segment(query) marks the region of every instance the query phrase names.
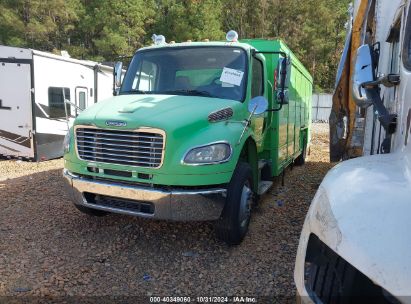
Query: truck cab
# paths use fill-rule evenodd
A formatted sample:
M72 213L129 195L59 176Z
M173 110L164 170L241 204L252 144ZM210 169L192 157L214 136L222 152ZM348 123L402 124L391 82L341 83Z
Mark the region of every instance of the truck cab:
M77 117L65 140L64 171L68 190L77 208L90 215L103 215L112 212L165 220L184 221L215 221L217 235L228 244L239 244L247 232L252 208L258 198L271 186L273 177L280 175L287 166L294 163L303 164L309 141L310 105L312 78L290 51L281 41L250 40L239 43L234 39L226 42L192 42L168 44L162 41L136 51L121 84L118 75L116 84L120 85L115 96L88 109ZM121 76L121 63L116 74Z

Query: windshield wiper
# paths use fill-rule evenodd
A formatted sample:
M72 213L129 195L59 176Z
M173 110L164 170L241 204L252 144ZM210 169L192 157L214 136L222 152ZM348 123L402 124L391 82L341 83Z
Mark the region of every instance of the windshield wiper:
M122 91L121 90L120 95L123 94L145 94L150 93L150 92L139 90L130 90L128 91Z
M182 89L180 90L176 90L162 91L157 94L164 94L177 95L181 94L184 95L195 96L214 97L212 94L207 91L195 90L186 90Z
M125 94L157 94L178 95L198 96L209 97L216 97L207 91L195 90L190 90L180 89L182 90L178 90L158 91L150 91L134 90L124 91L120 92L120 95Z

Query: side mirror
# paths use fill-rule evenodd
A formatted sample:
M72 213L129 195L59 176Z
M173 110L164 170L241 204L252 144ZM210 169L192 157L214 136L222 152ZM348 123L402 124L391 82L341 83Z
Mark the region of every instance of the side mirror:
M121 81L122 73L123 63L121 62L116 62L115 65L113 73L114 73L114 83L115 87L120 87L121 85Z
M267 111L268 107L268 102L266 98L262 96L257 96L250 100L249 104L248 105L248 110L251 114L252 115L259 115Z
M289 58L280 58L278 64L278 80L277 95L277 99L279 103L284 105L289 103L288 93L288 89L290 84L291 68L291 62Z
M352 95L354 100L359 107L365 108L373 104L373 100L369 90L366 89L366 85L374 83L376 79L374 69L372 51L371 47L367 44L360 47L357 52L355 63L355 68L352 80ZM375 87L375 83L373 86Z
M284 89L286 90L280 91L282 90L278 91L277 95L277 99L279 102L279 103L284 105L289 104L289 96L288 89Z
M377 79L375 75L373 60L373 51L369 45L362 45L357 51L354 74L352 78L352 95L354 100L358 106L364 108L374 104L375 109L378 114L378 119L388 134L394 134L397 128L397 114L390 114L380 96L378 88L379 85L392 86L398 85L400 82L400 75L392 74L386 75L388 76L383 75Z

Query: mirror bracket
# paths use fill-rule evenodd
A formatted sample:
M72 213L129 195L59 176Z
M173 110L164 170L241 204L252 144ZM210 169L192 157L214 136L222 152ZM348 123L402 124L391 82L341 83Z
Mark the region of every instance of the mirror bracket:
M390 74L386 75L382 74L377 80L373 81L366 82L361 84L361 87L364 88L373 88L380 85L384 85L386 87L393 87L399 85L401 81L400 79L400 75L398 74Z
M378 119L385 130L388 134L392 134L396 132L397 126L397 114L390 114L384 104L377 89L376 90L376 86L372 87L364 87L364 88L367 92L373 102L374 103L372 103L375 109L378 114Z
M281 98L282 102L278 103L281 105L277 108L273 109L268 109L267 112L278 112L282 110L283 106L289 104L288 90L284 90L279 92L278 95L283 94L283 96L282 97L278 97L277 95L277 99L279 99Z
M399 85L401 81L399 74L390 74L386 75L380 75L376 80L372 81L365 82L360 85L358 92L361 92L361 89L363 89L372 102L370 105L373 105L375 109L378 114L378 119L385 130L388 134L392 134L396 132L397 126L397 118L398 118L396 114L390 114L387 109L379 93L378 86L383 85L386 87L393 87Z
M251 118L255 115L260 115L266 112L268 107L268 102L265 98L264 96L258 96L253 98L249 101L248 108L248 109L250 113L249 117L244 122L244 127L237 143L237 145L239 145L247 129L251 124Z

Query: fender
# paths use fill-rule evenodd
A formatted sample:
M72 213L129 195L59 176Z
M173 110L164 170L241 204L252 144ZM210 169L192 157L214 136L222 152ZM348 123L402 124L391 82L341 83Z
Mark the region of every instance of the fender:
M409 156L404 153L363 157L345 162L337 166L328 173L314 199L304 226L303 233L308 239L309 233L314 233L329 247L378 285L395 295L409 295L411 283L411 225L409 219L411 212L411 176L410 171L411 165Z
M243 161L249 163L252 169L253 175L253 190L257 192L259 180L258 163L258 159L256 142L254 136L253 132L248 131L246 136L244 136L240 144L238 144L237 148L242 148L237 150L241 151L236 158L236 165L239 161Z

